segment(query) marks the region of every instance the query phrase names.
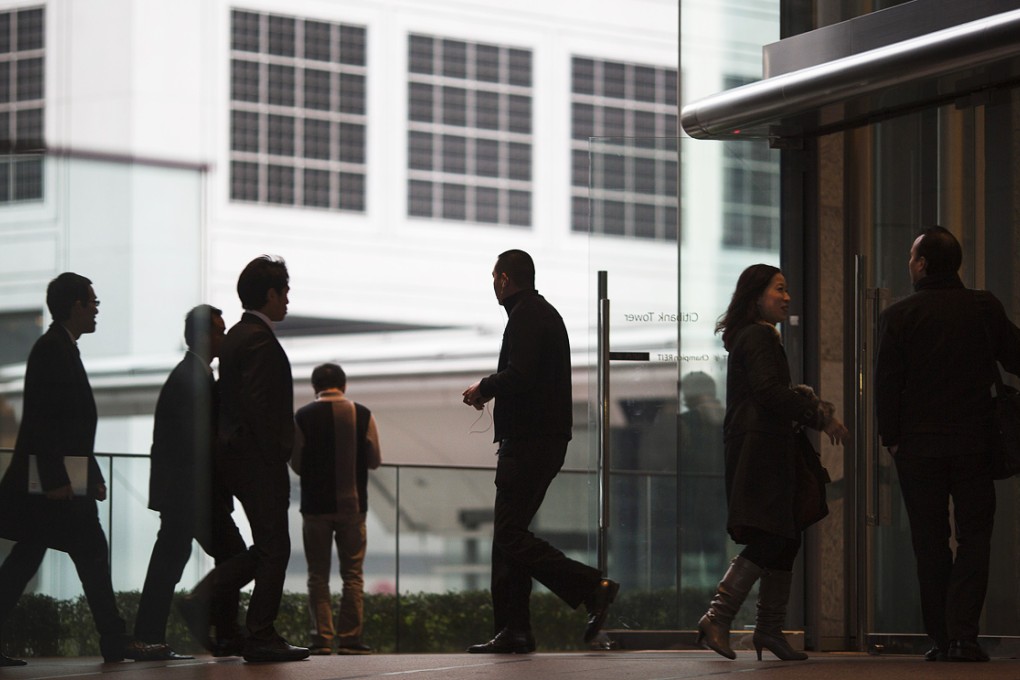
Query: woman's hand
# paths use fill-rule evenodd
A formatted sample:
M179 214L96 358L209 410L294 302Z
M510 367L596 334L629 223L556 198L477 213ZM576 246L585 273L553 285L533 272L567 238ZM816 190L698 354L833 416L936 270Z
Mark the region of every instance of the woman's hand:
M829 437L830 441L833 445L841 445L849 441L849 431L841 421L833 415L827 422L822 431Z

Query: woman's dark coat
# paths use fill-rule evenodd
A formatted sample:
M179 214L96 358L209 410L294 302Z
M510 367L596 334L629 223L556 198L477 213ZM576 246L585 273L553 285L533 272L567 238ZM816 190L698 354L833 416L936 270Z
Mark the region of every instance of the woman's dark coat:
M819 428L820 418L817 399L792 390L789 366L779 335L773 327L756 323L737 331L729 351L727 385L727 412L724 424L726 467L726 485L729 511L727 529L737 543L747 543L745 528L750 527L794 539L799 533L794 517L795 457L794 435L797 424Z

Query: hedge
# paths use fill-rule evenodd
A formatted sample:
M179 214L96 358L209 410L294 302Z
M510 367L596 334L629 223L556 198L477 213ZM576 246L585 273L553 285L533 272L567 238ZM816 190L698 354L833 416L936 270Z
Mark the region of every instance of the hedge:
M438 594L426 593L395 595L389 594L365 594L364 640L379 653L461 653L468 645L486 641L492 634L492 612L488 590ZM6 654L26 657L99 656L98 637L85 597L61 601L45 595L24 594L4 628L3 639ZM684 589L680 604L682 615L677 616L676 590L628 593L624 589L612 608L606 627L645 630L693 629L712 595L709 591ZM549 592L537 592L531 596L531 616L539 650L552 651L585 649L581 638L586 616L584 607L572 611ZM277 630L293 644L308 644L309 630L305 593L285 593L276 623ZM167 625L167 641L179 653L202 653L174 606ZM117 593L118 606L131 631L139 597L138 591ZM753 607L745 607L735 625L740 626L753 616ZM242 593L242 608L247 605L248 593Z

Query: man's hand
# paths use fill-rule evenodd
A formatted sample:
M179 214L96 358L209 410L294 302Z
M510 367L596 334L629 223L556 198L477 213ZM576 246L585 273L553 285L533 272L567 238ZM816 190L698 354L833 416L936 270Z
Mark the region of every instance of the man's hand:
M491 397L487 398L482 395L480 389L480 380L470 386L462 393L463 399L463 403L473 407L477 410L483 410L485 404Z
M107 498L107 488L105 483L99 483L96 487L96 499L99 501L105 501Z
M50 500L71 500L74 496L72 486L69 484L50 490L45 492L46 498Z

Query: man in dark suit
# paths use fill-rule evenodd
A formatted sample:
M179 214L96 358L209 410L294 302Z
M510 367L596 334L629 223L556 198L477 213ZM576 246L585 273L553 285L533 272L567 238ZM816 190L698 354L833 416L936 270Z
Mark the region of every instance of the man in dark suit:
M188 312L185 319L184 337L188 348L184 357L170 374L160 393L155 412L150 474L149 508L160 512L160 528L152 552L135 623L135 637L145 642L165 644L166 625L175 588L191 555L192 539L196 540L218 564L246 550L246 546L231 516L233 508L232 497L214 471L212 454L215 442L216 387L210 364L219 354L225 331L222 311L209 305L199 305ZM211 616L220 646L228 644L239 636L237 620L238 592L233 590L224 601L213 603ZM168 648L166 658L170 660L194 658L177 654Z
M218 565L196 588L185 608L195 610L194 604L224 598L254 578L255 583L246 617L248 637L241 652L246 661L294 661L309 657L308 648L290 646L273 627L279 608L291 548L288 523L290 483L287 463L291 455L294 436L292 375L289 361L274 332L274 323L284 320L288 306L289 278L284 260L263 255L249 262L238 278L237 291L245 312L227 334L220 353L218 440L215 463L229 491L242 503L252 532L253 544L247 551ZM194 617L188 623L194 633Z
M2 535L17 542L0 569L0 626L7 619L31 578L36 574L48 547L67 552L75 565L100 637L100 648L105 661L163 659L166 646L143 644L125 635L125 623L118 611L111 580L107 540L99 521L97 503L106 499L107 487L93 453L97 419L97 411L90 384L80 358L77 341L81 335L95 332L99 303L89 279L67 271L51 281L47 289L47 305L54 320L47 332L35 342L27 362L24 391L23 414L12 463L2 483ZM85 495L76 495L64 461L65 456L87 457L87 487ZM30 455L35 458L42 494L28 494ZM20 665L24 662L1 656L0 665Z
M997 359L1008 372L1020 375L1020 330L1008 319L1000 302L989 292L966 289L958 274L962 261L962 248L951 232L938 226L925 229L912 245L908 266L915 293L885 310L880 318L880 338L876 370L876 407L879 435L895 461L915 551L924 625L934 645L925 655L926 660L988 661L988 656L978 643L979 621L988 585L991 534L995 510L995 492L988 455L994 434L992 391ZM952 498L957 545L955 557L950 547L949 503Z
M589 616L583 640L590 643L601 628L620 585L602 577L598 570L568 558L553 546L531 533L529 527L550 485L563 464L572 428L572 401L570 351L567 333L560 314L534 288L535 270L533 260L525 251L509 250L499 256L492 273L495 296L508 314L496 373L471 385L463 394L463 402L481 411L489 400L496 398L494 417L495 441L499 445L496 471L491 586L494 615L494 639L468 648L471 653L530 653L536 648L531 629L529 602L533 577L573 608L585 603Z

